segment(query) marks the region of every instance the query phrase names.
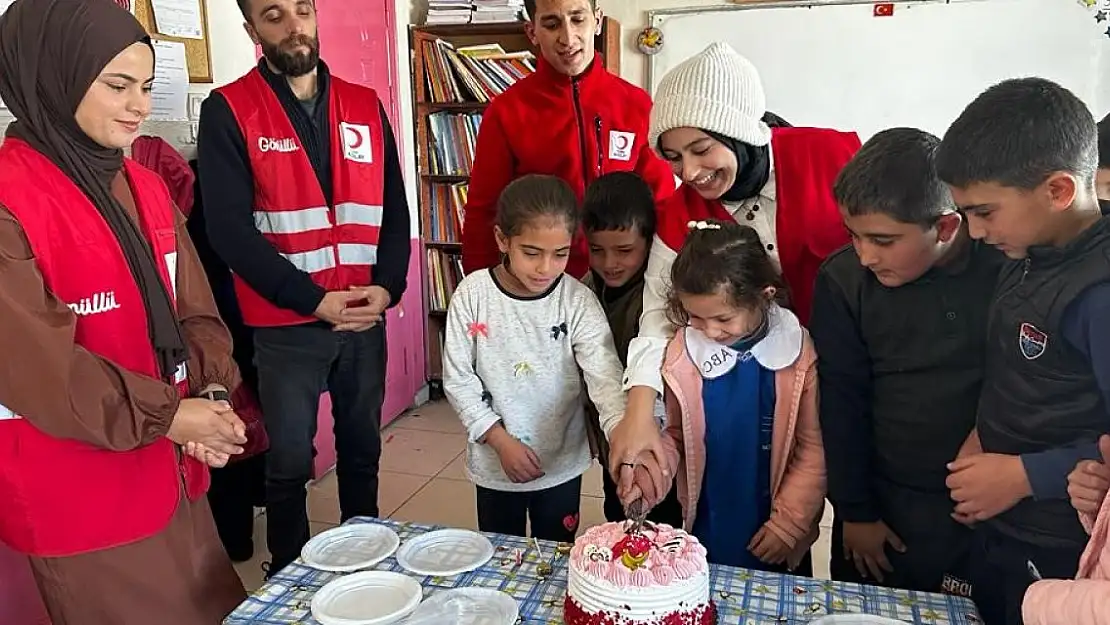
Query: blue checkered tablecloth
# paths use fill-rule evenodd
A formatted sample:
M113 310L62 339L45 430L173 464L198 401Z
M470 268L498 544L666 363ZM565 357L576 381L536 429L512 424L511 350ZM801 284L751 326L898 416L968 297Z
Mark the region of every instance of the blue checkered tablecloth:
M712 597L719 609L721 624L762 625L782 624L801 625L831 613L863 613L930 625L977 625L981 623L970 600L950 596L888 589L714 566L711 570ZM495 548L494 558L478 570L449 578L429 577L420 579L427 597L440 590L461 587L483 587L501 590L513 596L519 604L522 624L562 625L562 612L567 580L567 556L556 553L555 544L541 541L543 555L554 571L544 578L538 575L539 554L526 538L502 535L487 535ZM296 624L319 625L311 616L310 603L315 591L342 574L318 571L297 562L277 574L225 619L224 625L281 625ZM392 520L354 519L351 523L381 523L395 530L403 542L437 528ZM406 573L391 556L374 569ZM517 553L524 555L517 565Z

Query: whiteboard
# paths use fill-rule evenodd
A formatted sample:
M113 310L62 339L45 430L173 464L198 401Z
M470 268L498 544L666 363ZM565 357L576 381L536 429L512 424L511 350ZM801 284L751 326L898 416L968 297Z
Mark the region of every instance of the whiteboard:
M648 83L653 94L665 72L716 41L727 41L759 69L769 109L794 124L857 131L863 141L884 128L911 125L941 136L962 109L985 88L1009 77L1038 76L1051 79L1074 91L1099 119L1110 105L1109 78L1110 41L1105 33L1107 23L1097 24L1091 13L1076 0L961 0L950 2L926 1L896 3L892 16L874 17L872 3L815 4L801 7L798 3L746 4L649 12L649 22L663 32L664 48L649 61Z

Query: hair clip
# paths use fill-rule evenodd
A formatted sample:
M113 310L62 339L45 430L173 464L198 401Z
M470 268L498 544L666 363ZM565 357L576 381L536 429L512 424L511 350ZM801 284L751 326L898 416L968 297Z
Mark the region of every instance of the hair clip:
M703 220L699 221L689 221L687 225L689 230L717 230L721 229L721 225L717 223L712 223L708 221Z

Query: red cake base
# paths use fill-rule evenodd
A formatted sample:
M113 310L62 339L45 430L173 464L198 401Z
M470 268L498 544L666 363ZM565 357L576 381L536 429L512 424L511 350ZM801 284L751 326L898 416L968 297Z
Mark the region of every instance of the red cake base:
M564 625L713 625L717 624L717 611L714 603L710 601L708 605L689 611L677 611L662 615L657 619L650 621L632 621L621 615L613 612L591 613L586 611L568 596L564 603Z

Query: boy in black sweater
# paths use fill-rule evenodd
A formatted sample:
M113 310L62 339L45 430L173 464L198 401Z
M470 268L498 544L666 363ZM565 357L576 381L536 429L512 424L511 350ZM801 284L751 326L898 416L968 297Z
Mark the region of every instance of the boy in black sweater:
M629 343L638 333L643 304L644 274L656 224L655 204L651 189L643 179L631 172L614 172L598 177L587 189L583 204L583 225L589 246L590 270L583 280L596 294L607 316L621 363L625 366ZM682 515L675 488L649 513L648 519L681 527ZM608 470L603 470L604 508L606 519L612 522L625 520L625 513L617 493L617 487ZM591 442L595 443L602 468L608 468L608 445L591 406L590 415Z
M829 257L817 274L810 328L819 358L820 412L829 481L829 496L835 511L831 572L834 579L927 591L967 594L966 552L971 531L951 518L954 506L945 484L947 468L971 433L981 384L988 304L1002 258L994 249L973 242L946 186L937 177L933 161L939 138L915 128L895 128L879 133L869 140L839 174L833 191L854 243Z
M1002 269L988 319L986 365L975 430L978 451L951 463L948 483L958 517L975 525L970 568L975 600L987 625L1012 625L1021 622L1021 604L1026 588L1039 576L1067 579L1076 575L1079 558L1088 538L1067 498L1067 476L1081 459L1098 459L1097 438L1110 429L1110 325L1110 222L1101 217L1095 187L1098 152L1096 124L1089 110L1072 92L1046 79L1028 78L1005 81L987 90L968 106L948 130L937 154L937 173L950 187L954 200L966 216L972 236L1001 250L1012 261Z

